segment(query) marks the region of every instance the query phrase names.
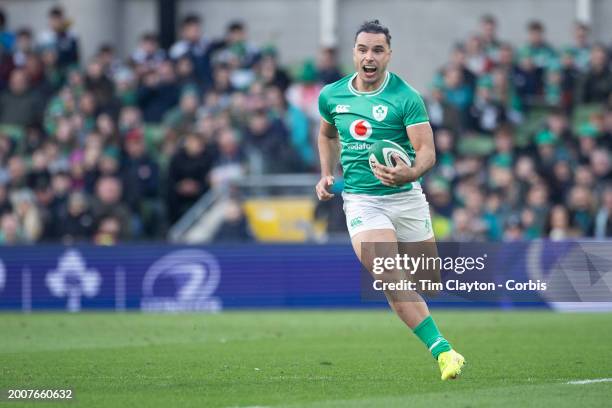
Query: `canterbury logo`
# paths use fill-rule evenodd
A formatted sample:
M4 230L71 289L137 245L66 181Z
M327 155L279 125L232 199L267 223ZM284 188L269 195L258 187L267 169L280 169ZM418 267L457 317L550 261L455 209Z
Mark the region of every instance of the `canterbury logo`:
M349 111L350 105L337 105L336 108L336 113L349 113Z

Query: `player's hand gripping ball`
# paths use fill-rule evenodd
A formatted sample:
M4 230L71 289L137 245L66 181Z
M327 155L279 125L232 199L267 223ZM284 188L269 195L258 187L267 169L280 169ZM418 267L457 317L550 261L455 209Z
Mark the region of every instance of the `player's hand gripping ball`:
M372 171L374 172L373 164L375 163L389 167L395 167L396 163L394 155L398 156L403 161L409 166L411 166L411 161L407 153L399 144L385 139L385 140L378 141L371 145L368 152L369 154L369 164Z
M371 170L376 178L384 185L390 187L400 187L415 180L419 176L413 171L411 161L406 151L397 143L387 140L377 142L370 146L369 151L369 163Z

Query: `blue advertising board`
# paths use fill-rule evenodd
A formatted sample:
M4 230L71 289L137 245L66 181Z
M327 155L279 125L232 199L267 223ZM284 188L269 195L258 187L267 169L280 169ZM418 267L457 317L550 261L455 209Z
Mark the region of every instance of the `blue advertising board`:
M42 310L139 310L151 312L166 311L212 311L241 308L378 307L384 306L384 298L369 299L366 288L371 288L371 278L364 280L360 265L349 245L248 245L178 246L160 245L84 246L25 246L0 248L0 309L29 311ZM529 243L503 244L491 258L488 279L497 283L510 279L517 282L546 281L556 289L557 300L578 302L592 299L581 294L599 294L595 301L610 300L612 261L608 262L609 243L588 249L578 243L557 244L537 241ZM521 302L533 305L544 305L555 300L538 291L531 290L528 296L516 297L507 291L493 297L472 297L459 293L444 293L432 303L454 306L516 306ZM497 250L480 246L470 246L464 253ZM565 293L571 286L572 298L558 296L561 290ZM465 279L474 281L466 273L461 275ZM460 255L454 247L454 257Z
M303 246L297 245L214 246L208 247L157 245L124 245L111 247L89 246L68 247L58 246L5 247L0 249L0 309L27 310L77 310L99 309L158 311L214 311L227 308L265 308L327 306L360 306L359 263L348 245Z

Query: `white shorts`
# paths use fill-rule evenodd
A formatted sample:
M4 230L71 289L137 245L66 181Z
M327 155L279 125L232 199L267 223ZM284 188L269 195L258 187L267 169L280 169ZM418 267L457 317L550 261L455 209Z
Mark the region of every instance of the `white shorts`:
M420 185L415 182L415 187L409 191L389 195L377 196L347 193L342 194L344 201L344 208L348 230L351 238L361 232L376 229L392 229L396 231L398 242L418 242L427 240L434 237L428 203Z

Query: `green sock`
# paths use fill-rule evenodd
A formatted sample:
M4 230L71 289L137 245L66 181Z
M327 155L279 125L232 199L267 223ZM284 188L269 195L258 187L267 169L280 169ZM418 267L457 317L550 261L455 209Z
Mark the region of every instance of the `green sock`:
M430 316L427 317L413 329L414 334L425 344L436 360L440 353L451 350L451 347L447 340L443 337L430 314Z

